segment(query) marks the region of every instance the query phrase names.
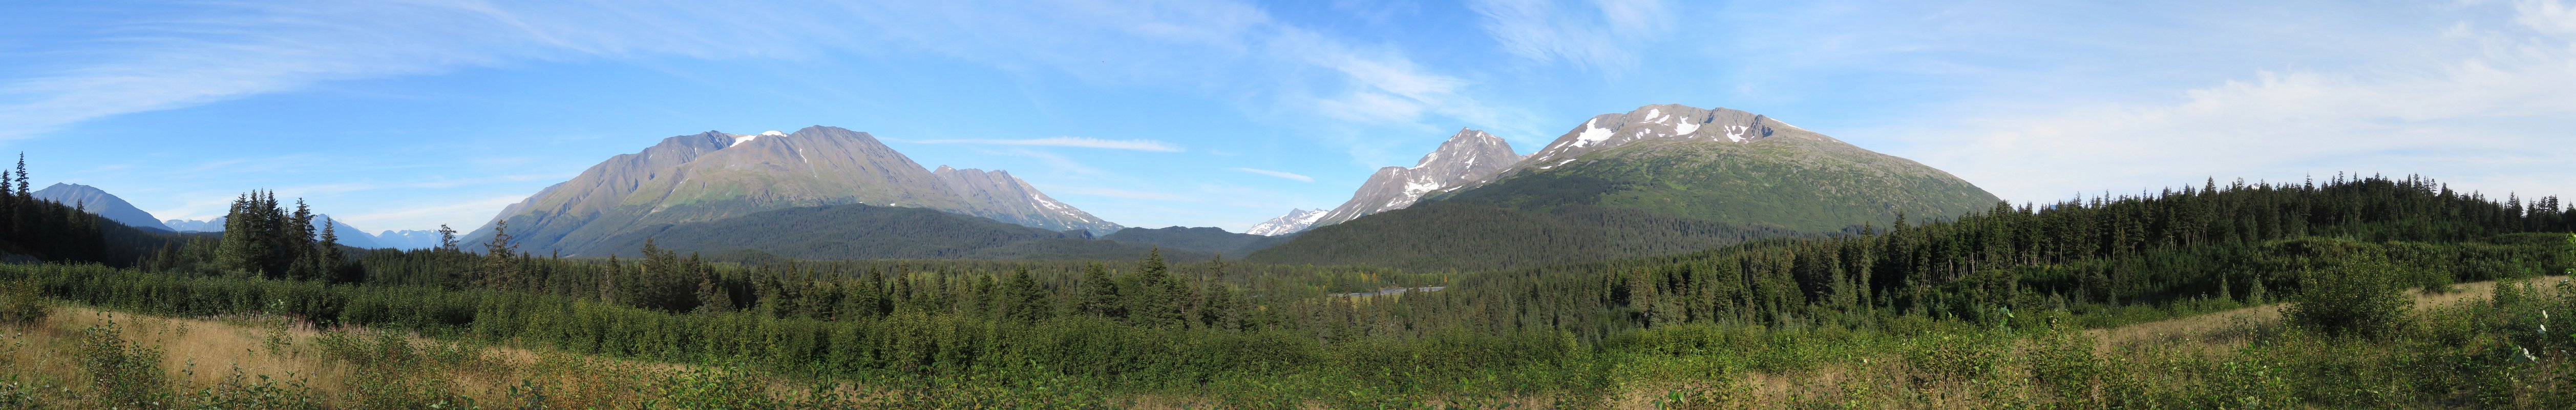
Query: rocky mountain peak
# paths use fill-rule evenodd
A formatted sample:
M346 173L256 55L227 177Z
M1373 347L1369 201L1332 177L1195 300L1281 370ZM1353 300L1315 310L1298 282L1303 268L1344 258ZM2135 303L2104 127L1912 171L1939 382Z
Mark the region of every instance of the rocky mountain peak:
M1308 227L1334 224L1370 214L1408 207L1431 193L1475 186L1490 182L1494 176L1522 160L1503 139L1479 130L1463 128L1433 151L1427 154L1412 167L1383 167L1360 187L1351 200L1328 212Z
M1586 153L1607 149L1639 141L1659 139L1691 139L1737 143L1750 143L1779 135L1781 129L1794 127L1758 114L1725 108L1703 109L1677 104L1646 105L1626 113L1601 114L1591 118L1527 158L1523 168L1550 169L1572 161Z

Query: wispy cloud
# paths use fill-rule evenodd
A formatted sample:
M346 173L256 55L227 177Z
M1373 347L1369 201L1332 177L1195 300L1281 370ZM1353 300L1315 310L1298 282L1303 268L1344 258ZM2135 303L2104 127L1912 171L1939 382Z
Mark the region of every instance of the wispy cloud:
M1228 0L1121 2L1054 0L1022 2L854 2L825 4L640 2L558 4L542 2L347 2L290 0L275 2L214 2L169 9L154 21L107 21L77 49L22 60L0 87L0 137L37 135L90 119L304 89L328 82L451 72L461 69L586 60L646 61L673 57L703 59L809 59L839 53L885 56L906 53L942 54L1010 71L1048 71L1103 85L1175 90L1238 103L1245 112L1293 119L1314 115L1385 124L1410 124L1430 114L1457 118L1476 126L1510 128L1513 116L1470 95L1465 77L1418 65L1393 44L1354 40L1275 18L1259 4ZM1062 137L987 143L1180 152L1169 142Z
M918 143L935 144L971 144L994 145L1049 146L1114 149L1160 152L1182 152L1186 150L1169 142L1146 139L1124 140L1110 140L1082 137L1053 137L1034 139L953 139L913 141Z
M1565 5L1555 0L1478 0L1469 6L1483 16L1485 31L1509 51L1526 59L1543 62L1562 61L1579 66L1608 70L1625 70L1638 64L1638 58L1630 48L1650 37L1668 31L1674 19L1666 4L1660 0L1594 0L1590 7Z
M1232 170L1257 174L1305 182L1313 182L1313 178L1305 175L1279 171L1261 169L1237 167L1230 170Z
M2064 198L2076 192L2123 192L2192 183L2208 176L2264 178L2277 182L2340 171L2397 174L2423 173L2465 189L2566 195L2576 176L2562 161L2572 155L2565 130L2576 127L2576 63L2576 30L2558 30L2576 17L2554 1L2518 2L2514 24L2460 24L2411 44L2389 45L2396 49L2450 51L2438 54L2408 54L2337 69L2253 70L2243 78L2172 92L2178 101L2159 104L2090 104L2055 110L1996 110L1943 126L1920 126L1909 138L1929 147L1916 154L1928 164L1948 169L2008 199L2038 201Z

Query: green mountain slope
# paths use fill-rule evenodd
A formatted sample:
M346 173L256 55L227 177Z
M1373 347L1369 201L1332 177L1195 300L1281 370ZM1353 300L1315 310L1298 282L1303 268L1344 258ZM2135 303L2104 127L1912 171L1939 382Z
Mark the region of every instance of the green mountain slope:
M1105 240L1161 247L1167 250L1177 250L1202 253L1230 255L1238 257L1288 241L1295 236L1265 236L1230 232L1214 227L1187 227L1173 226L1159 229L1131 228L1123 229L1099 238Z
M1367 264L1415 269L1520 267L1695 251L1755 238L1828 234L1888 225L1902 214L1917 220L1950 218L1991 208L2000 199L1955 176L1910 160L1870 151L1759 115L1733 110L1660 105L1594 117L1488 182L1435 192L1406 212L1386 212L1308 231L1290 242L1251 255L1247 260L1272 263Z
M1882 155L1852 155L1829 151L1835 147L1814 140L1773 140L1744 144L1681 140L1650 140L1585 155L1580 160L1554 169L1527 171L1493 184L1437 199L1543 212L1574 205L1629 209L1676 217L1813 232L1837 231L1856 226L1886 226L1902 212L1919 219L1954 217L1992 207L2000 199L1964 181L1900 158Z
M1250 254L1246 261L1288 264L1384 266L1414 271L1498 269L1661 255L1698 251L1752 239L1803 235L1796 231L1677 217L1639 210L1582 205L1562 206L1550 211L1528 211L1470 202L1434 201L1306 231L1288 242Z
M611 235L584 248L567 249L566 254L635 256L648 238L661 248L710 254L724 254L750 250L788 258L811 259L1089 259L1124 261L1142 258L1151 246L1091 239L1081 232L1057 232L931 209L847 204L770 210L710 221L649 225ZM1166 251L1167 259L1202 260L1208 257L1202 253Z

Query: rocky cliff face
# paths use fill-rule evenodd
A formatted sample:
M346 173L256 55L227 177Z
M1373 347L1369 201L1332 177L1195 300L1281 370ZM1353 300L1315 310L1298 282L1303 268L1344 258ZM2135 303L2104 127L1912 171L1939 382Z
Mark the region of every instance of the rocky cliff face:
M1481 185L1492 181L1495 176L1522 160L1504 140L1479 130L1462 129L1412 167L1384 167L1371 176L1354 194L1353 198L1323 215L1309 226L1331 225L1371 214L1409 207L1427 195Z
M522 250L579 249L625 230L648 225L715 220L790 207L850 204L925 208L983 217L1052 230L1079 229L1107 232L1121 227L1050 199L1008 173L949 170L948 177L927 169L865 133L816 125L790 133L774 131L747 135L712 132L672 137L640 152L612 157L568 181L547 188L504 210L494 221L506 221ZM462 239L468 244L489 238L492 226L488 224Z

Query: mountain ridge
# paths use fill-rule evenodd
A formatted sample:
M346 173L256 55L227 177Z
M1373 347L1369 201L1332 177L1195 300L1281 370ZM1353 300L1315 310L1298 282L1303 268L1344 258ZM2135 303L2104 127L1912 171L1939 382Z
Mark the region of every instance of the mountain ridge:
M156 230L166 232L178 231L166 225L146 211L141 210L119 197L93 186L65 183L56 183L31 194L37 199L48 200L79 207L83 210L129 226L147 230Z
M1299 208L1294 208L1286 215L1256 224L1246 229L1244 233L1253 235L1268 236L1276 236L1292 234L1303 231L1310 228L1329 211L1324 209L1310 210Z
M788 133L774 131L745 135L710 132L670 137L637 153L614 155L569 180L548 187L511 206L460 240L469 243L487 240L497 225L506 222L515 241L525 250L594 249L594 243L640 227L710 221L779 209L847 204L926 208L1020 224L1050 231L1081 229L1102 234L1124 228L1048 197L1005 171L927 169L866 133L819 125Z
M1353 194L1351 199L1308 222L1297 224L1284 223L1273 225L1264 231L1279 234L1294 233L1315 227L1337 224L1368 215L1408 207L1432 193L1480 185L1522 160L1521 156L1515 153L1507 141L1480 130L1463 127L1411 167L1391 166L1381 168L1370 176ZM1281 218L1302 217L1293 213Z

